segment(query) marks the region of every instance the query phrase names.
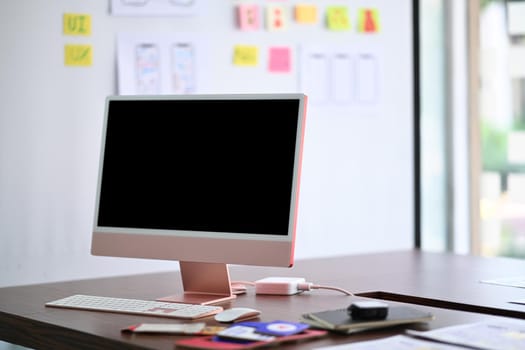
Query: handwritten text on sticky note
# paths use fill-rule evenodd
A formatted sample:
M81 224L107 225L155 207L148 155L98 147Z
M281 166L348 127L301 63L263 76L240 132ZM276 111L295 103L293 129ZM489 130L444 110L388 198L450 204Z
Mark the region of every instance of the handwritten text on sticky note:
M66 66L91 66L93 61L93 50L91 45L82 45L66 44L64 50L64 61Z
M260 18L259 5L247 4L238 5L238 20L239 28L244 31L257 30L261 28Z
M258 47L256 46L237 45L234 49L234 57L233 61L236 66L258 66Z
M350 23L348 9L346 6L331 6L327 8L327 24L329 29L336 31L341 31L350 29Z
M65 35L91 35L91 15L81 14L65 13L63 16L63 31Z

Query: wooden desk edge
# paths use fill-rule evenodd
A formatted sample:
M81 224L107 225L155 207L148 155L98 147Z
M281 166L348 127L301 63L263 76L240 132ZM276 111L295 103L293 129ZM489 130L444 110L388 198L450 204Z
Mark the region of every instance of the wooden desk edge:
M492 307L468 304L436 299L407 295L381 291L373 291L369 292L357 293L356 296L393 301L406 303L452 310L462 311L499 316L509 317L523 319L525 318L525 313L519 310L503 309Z

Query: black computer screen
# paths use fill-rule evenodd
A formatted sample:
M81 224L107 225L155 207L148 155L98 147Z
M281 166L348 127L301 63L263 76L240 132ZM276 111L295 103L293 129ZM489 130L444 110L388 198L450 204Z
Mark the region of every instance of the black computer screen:
M97 222L99 226L132 228L287 235L289 228L297 135L299 99L249 100L139 100L132 101L110 101L108 107L101 185Z

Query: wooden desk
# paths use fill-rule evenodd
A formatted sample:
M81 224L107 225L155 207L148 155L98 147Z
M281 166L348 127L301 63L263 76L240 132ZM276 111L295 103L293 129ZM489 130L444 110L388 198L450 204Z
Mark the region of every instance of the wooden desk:
M401 298L444 302L447 307L466 304L484 310L502 310L515 316L525 315L525 307L505 304L506 300L525 297L523 290L477 283L480 278L500 277L503 270L510 275L525 272L525 263L504 259L483 259L442 254L413 252L409 251L298 261L294 269L231 266L232 280L253 280L270 276L299 276L317 284L330 285L368 294ZM173 349L177 336L126 335L120 332L122 327L142 322L167 322L167 320L151 317L49 308L44 307L45 302L74 294L84 294L151 299L173 293L181 288L178 272L174 272L35 285L4 288L0 289L0 339L32 348L74 349L91 348L140 348ZM302 313L347 306L352 298L334 291L318 290L295 296L256 296L250 289L248 294L239 297L229 305L254 307L262 311L261 321L284 320L297 321ZM402 327L349 336L331 335L319 340L280 347L286 349L307 349L369 339L374 339L404 332ZM430 309L437 318L427 325L432 329L457 324L479 321L493 316L476 313L418 306L423 309ZM210 324L214 324L213 319L206 319Z
M520 318L525 318L525 305L511 304L511 300L525 299L525 289L480 283L481 280L517 276L525 276L525 260L505 258L489 258L441 253L414 251L404 251L350 256L306 261L301 264L297 274L312 279L316 283L327 283L357 292L361 296L379 298L459 310L476 312ZM318 273L314 271L333 271L333 273ZM304 271L313 271L310 275Z

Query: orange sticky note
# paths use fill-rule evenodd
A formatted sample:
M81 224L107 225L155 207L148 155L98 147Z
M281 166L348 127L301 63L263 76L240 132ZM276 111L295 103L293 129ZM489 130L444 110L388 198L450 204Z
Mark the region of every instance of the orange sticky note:
M234 65L239 66L257 66L258 62L258 47L254 46L238 45L234 49L234 54L233 61Z
M362 9L359 11L358 22L358 31L364 33L375 33L380 31L379 13L377 9Z
M331 6L327 8L327 24L329 29L336 31L341 31L350 29L350 24L348 8L345 6Z
M86 14L81 14L65 13L63 16L63 33L66 35L91 35L91 16Z
M289 47L271 47L269 50L269 58L268 71L275 73L286 73L290 72L291 68L291 51Z
M64 52L64 62L66 66L91 66L93 61L93 51L91 45L77 45L69 44L65 45Z
M286 14L284 6L280 5L268 5L266 9L266 26L269 31L275 31L286 30L287 26Z
M259 5L246 4L238 5L238 20L239 28L244 31L254 30L258 30L261 26L260 21L260 16Z
M295 18L296 22L303 24L312 24L317 23L318 19L317 8L315 5L301 4L295 6Z

